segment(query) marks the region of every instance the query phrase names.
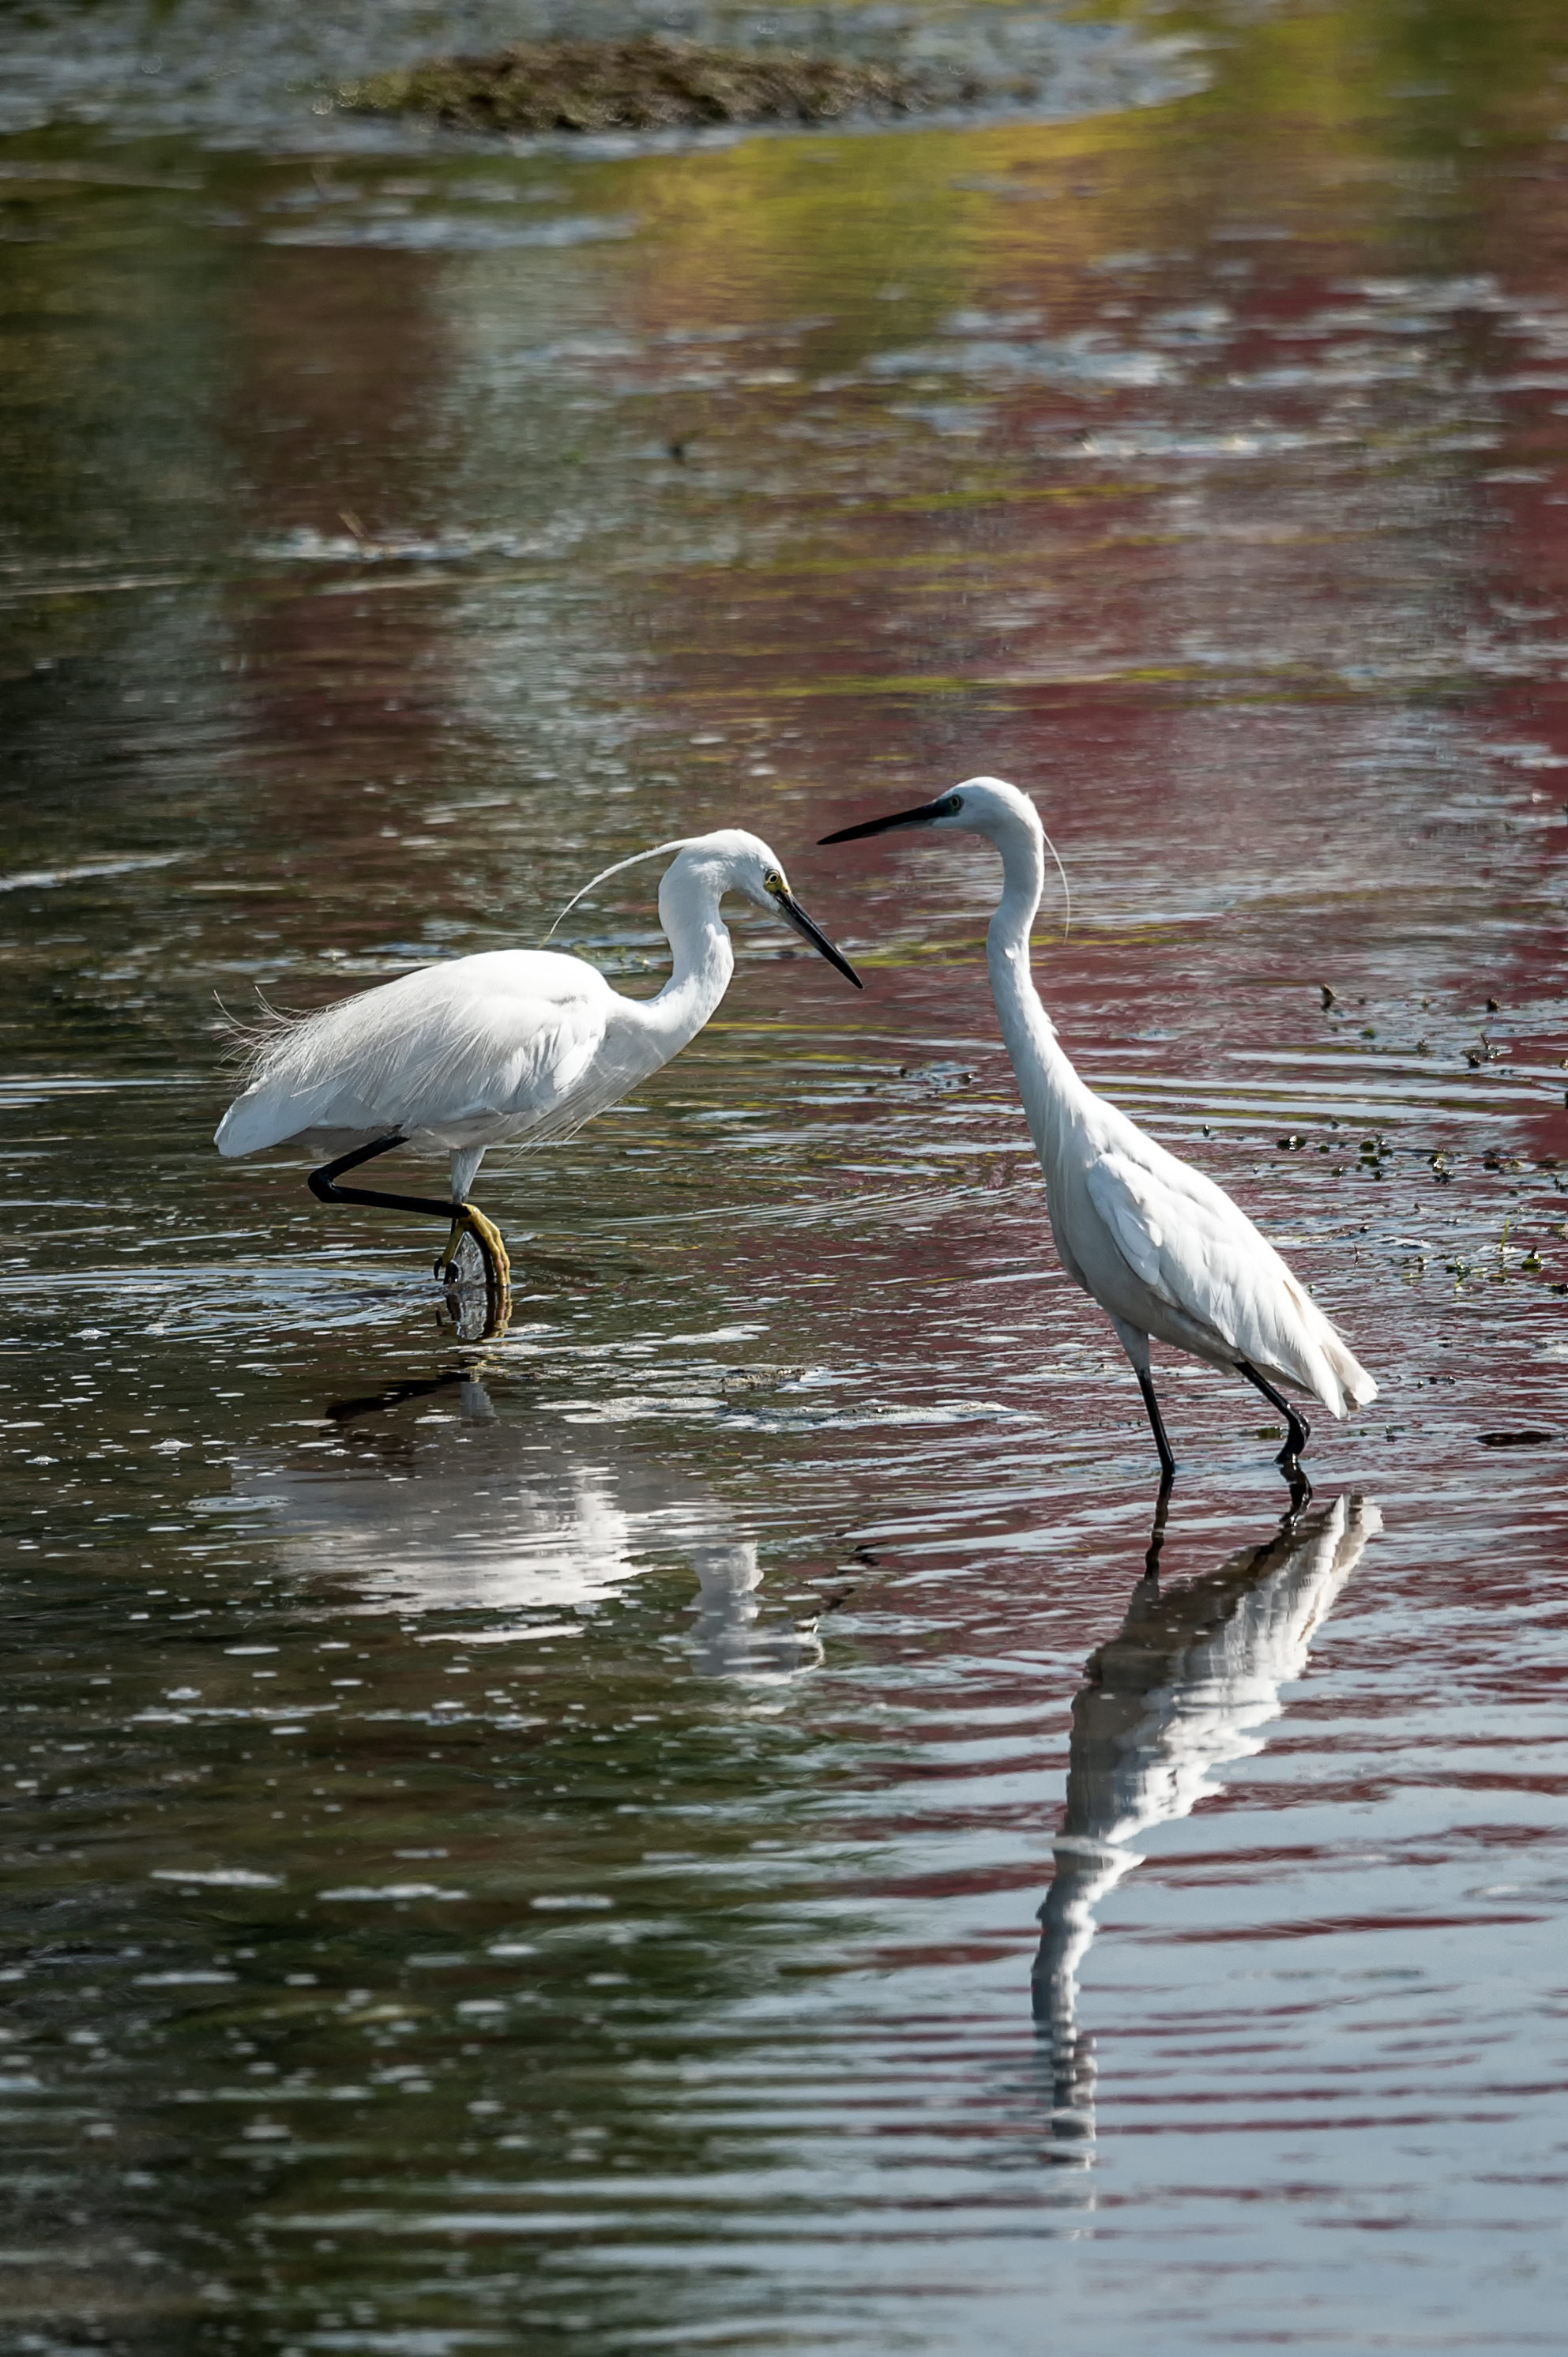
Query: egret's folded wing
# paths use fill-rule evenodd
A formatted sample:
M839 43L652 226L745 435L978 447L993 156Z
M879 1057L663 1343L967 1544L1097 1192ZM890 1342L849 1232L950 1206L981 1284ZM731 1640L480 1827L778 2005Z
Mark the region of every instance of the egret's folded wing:
M595 1116L618 1103L667 1060L660 1042L613 1016L588 1057L563 1057L554 1071L550 1092L524 1092L514 1106L522 1117L509 1142L526 1146L569 1137Z
M1377 1384L1358 1363L1347 1343L1252 1222L1212 1180L1142 1138L1140 1155L1112 1145L1102 1151L1085 1174L1088 1190L1113 1247L1153 1296L1176 1311L1189 1332L1166 1336L1191 1349L1190 1329L1276 1378L1298 1383L1339 1415L1376 1396Z
M1086 1178L1090 1196L1123 1258L1144 1283L1163 1298L1176 1306L1176 1297L1170 1291L1163 1270L1162 1256L1166 1223L1160 1216L1161 1207L1117 1157L1102 1156L1090 1166Z
M589 1094L596 1111L634 1083L615 1069L625 1059L603 1055L618 1001L600 975L579 962L553 955L501 952L424 969L324 1009L273 1034L258 1051L252 1085L230 1110L218 1138L225 1153L247 1153L310 1131L436 1130L487 1117L514 1119L519 1134L554 1134L566 1110Z
M525 983L504 992L490 992L474 1007L451 1012L415 1093L432 1111L421 1117L429 1125L483 1117L515 1118L523 1135L549 1125L579 1092L601 1060L609 1026L608 993L589 969L583 988L542 992Z
M1101 1152L1086 1173L1087 1190L1117 1249L1138 1277L1157 1297L1234 1348L1250 1324L1249 1308L1261 1286L1274 1287L1288 1272L1251 1221L1212 1182L1167 1156L1146 1163L1117 1151Z

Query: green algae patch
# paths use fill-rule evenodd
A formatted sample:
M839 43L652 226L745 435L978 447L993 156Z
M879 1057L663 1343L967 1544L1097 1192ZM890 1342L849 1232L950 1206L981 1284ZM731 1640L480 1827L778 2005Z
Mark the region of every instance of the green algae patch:
M338 101L346 111L422 113L454 128L508 133L588 133L768 123L815 124L858 114L897 115L995 97L997 93L964 73L917 74L885 66L793 53L760 54L689 44L650 36L622 41L570 40L516 46L496 56L439 59L344 87Z

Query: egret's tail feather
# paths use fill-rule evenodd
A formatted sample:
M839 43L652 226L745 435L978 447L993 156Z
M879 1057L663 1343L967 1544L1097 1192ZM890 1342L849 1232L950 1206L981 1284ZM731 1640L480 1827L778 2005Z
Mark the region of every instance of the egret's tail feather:
M1343 1336L1288 1272L1285 1289L1299 1318L1296 1348L1303 1351L1303 1362L1297 1377L1338 1420L1378 1397L1379 1386L1359 1364Z
M1331 1380L1333 1391L1320 1389L1318 1394L1340 1420L1353 1409L1366 1405L1378 1395L1378 1384L1356 1359L1345 1338L1313 1303L1314 1339L1325 1371Z
M1369 1405L1379 1394L1379 1384L1358 1363L1348 1351L1342 1348L1337 1356L1339 1362L1337 1368L1349 1405L1358 1408Z
M1316 1395L1338 1420L1342 1420L1354 1409L1366 1405L1378 1395L1378 1384L1359 1364L1337 1332L1325 1318L1322 1330L1316 1337L1319 1380L1314 1386Z

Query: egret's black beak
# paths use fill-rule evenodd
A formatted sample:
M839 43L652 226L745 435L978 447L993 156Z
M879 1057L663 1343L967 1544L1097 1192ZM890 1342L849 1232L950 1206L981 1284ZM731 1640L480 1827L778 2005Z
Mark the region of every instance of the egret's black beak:
M869 836L897 828L931 823L938 818L950 813L953 806L949 798L943 797L920 806L843 829L819 840L822 844L832 845Z
M845 957L789 891L772 892L772 904L783 920L858 989L864 989L865 985Z

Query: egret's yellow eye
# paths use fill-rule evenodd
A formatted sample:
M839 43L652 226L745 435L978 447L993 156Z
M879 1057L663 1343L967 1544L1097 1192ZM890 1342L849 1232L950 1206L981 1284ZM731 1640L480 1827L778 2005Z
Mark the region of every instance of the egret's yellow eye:
M768 892L776 896L784 894L787 890L784 879L777 868L768 871L764 879L765 888Z
M945 812L950 815L961 812L963 806L961 795L954 792L947 798L944 806Z

